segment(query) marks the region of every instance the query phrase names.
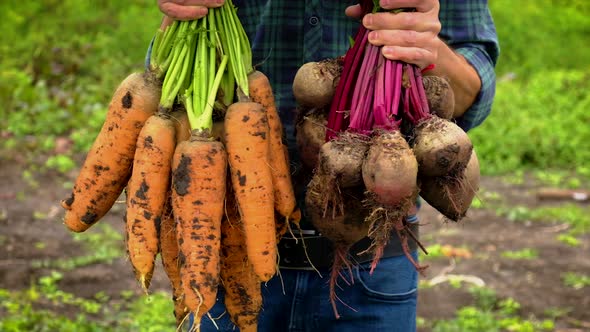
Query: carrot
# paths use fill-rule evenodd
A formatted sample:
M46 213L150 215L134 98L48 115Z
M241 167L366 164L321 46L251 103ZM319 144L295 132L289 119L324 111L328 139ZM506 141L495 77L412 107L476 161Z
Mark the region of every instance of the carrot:
M187 314L187 310L182 299L182 291L179 264L179 250L177 238L176 223L172 211L171 202L168 201L162 218L160 230L160 248L161 260L166 274L171 284L173 297L172 298L174 305L174 315L176 319L177 325L179 325Z
M290 168L287 147L283 141L283 128L278 114L272 89L268 79L261 71L254 71L248 75L248 81L251 100L262 105L266 113L270 130L270 148L269 161L272 174L272 181L274 189L275 208L283 217L287 218L291 216L295 210L296 205L296 201L290 174ZM296 220L297 224L300 221Z
M189 139L191 135L191 130L189 121L188 116L184 107L175 107L170 115L175 125L176 139L176 144Z
M271 170L265 162L269 154L269 130L267 116L260 104L252 102L238 102L231 105L227 110L225 118L225 144L228 151L231 179L240 214L243 221L248 258L252 264L254 270L262 281L267 281L276 273L276 235L274 217L274 196Z
M137 278L143 289L147 292L153 273L155 258L159 250L159 243L158 232L168 193L170 181L170 173L172 158L175 148L175 128L174 123L168 115L159 113L150 117L141 130L137 142L131 177L127 186L126 217L127 250Z
M262 306L262 301L260 280L254 272L246 254L246 246L242 224L235 203L232 198L228 196L226 206L227 211L226 216L222 221L221 232L221 278L225 293L224 303L231 319L241 332L257 331L258 316Z
M179 249L179 258L181 282L185 305L195 315L195 326L199 326L201 317L215 304L219 278L220 227L223 214L227 166L227 156L222 143L193 134L190 140L182 142L177 146L173 159L172 200L173 209L177 224L177 238Z
M151 74L133 73L123 80L112 96L106 119L85 160L75 183L70 197L61 201L61 205L66 211L63 223L73 232L83 232L104 216L111 208L123 190L128 181L134 156L137 138L144 123L149 117L157 111L160 94L160 89L157 81Z

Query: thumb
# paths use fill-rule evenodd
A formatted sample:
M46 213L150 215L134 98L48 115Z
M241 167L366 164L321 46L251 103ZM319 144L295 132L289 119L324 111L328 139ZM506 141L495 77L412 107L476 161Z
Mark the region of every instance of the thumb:
M350 6L346 8L345 13L346 16L357 19L360 19L362 14L362 10L360 5L358 4L356 5Z

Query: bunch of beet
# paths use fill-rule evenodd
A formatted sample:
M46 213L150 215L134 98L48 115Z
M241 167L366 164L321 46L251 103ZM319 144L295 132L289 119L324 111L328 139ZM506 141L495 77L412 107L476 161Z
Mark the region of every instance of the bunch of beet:
M304 64L295 76L293 87L294 95L299 105L296 132L298 145L304 165L313 171L313 177L309 184L305 204L315 227L335 245L335 255L330 283L332 304L338 318L335 292L342 268L349 268L356 257L350 257L349 250L353 244L368 236L373 242L367 250L373 255L372 270L376 267L391 236L398 236L407 257L420 272L424 269L411 257L408 240L418 242L404 218L414 209L418 194L450 220L457 221L464 217L478 188L479 178L479 165L470 140L466 133L451 120L454 110L454 94L447 79L435 76L423 77L420 69L413 65L384 58L379 47L368 43L368 30L361 26L357 32L353 45L342 58ZM361 5L365 13L373 11L373 0L362 0Z

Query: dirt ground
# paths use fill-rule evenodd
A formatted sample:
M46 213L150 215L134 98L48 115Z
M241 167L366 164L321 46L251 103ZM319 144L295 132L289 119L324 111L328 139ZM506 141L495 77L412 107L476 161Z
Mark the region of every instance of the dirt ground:
M572 311L555 322L560 331L583 331L590 320L590 287L575 290L563 285L562 272L590 273L590 236L581 237L582 245L576 248L564 245L555 239L562 227L558 224L514 222L496 216L495 211L483 209L471 210L468 219L459 224L446 224L434 209L426 205L420 212L424 245L431 245L437 243L468 248L474 256L469 259L452 260L445 258L428 261L430 267L423 278L428 280L450 274L470 276L485 283L486 287L494 289L501 298L512 297L522 305L520 316L545 318L544 313L547 308L564 308ZM15 290L28 288L33 281L48 271L31 266L32 260L65 258L78 255L81 249L60 221L63 214L58 201L67 196L68 190L63 187L63 182L74 179L75 171L68 177L49 175L34 178L40 185L34 190L21 178L26 165L17 157L0 157L0 288ZM105 292L115 301L123 290L131 290L142 296L125 256L110 264L97 264L75 269L65 274L60 286L63 290L82 297L91 297L98 292ZM418 315L428 321L453 317L458 308L474 303L466 287L455 288L446 283L441 284L420 290ZM496 178L484 177L482 183L484 190L496 192L507 202L533 208L540 205L532 191L537 185L531 182L520 185L508 185ZM536 248L540 258L531 260L514 260L501 257L500 252L507 250L519 250L525 248ZM123 209L119 203L101 222L110 224L122 232ZM159 268L152 284L152 289L168 290L168 282ZM44 247L33 245L42 242Z

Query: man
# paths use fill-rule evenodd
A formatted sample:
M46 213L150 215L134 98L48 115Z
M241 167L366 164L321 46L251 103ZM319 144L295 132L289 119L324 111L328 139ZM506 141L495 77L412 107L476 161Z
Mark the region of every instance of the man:
M301 243L284 238L279 245L281 274L263 285L263 308L259 318L259 331L415 331L417 275L414 267L402 253L397 236L392 237L384 256L373 274L369 275L366 262L362 262L352 271L354 284L343 285L338 294L342 301L339 305L340 319L336 319L329 301L328 284L330 247L326 240L308 226L303 233L310 257L320 272L314 271L303 252ZM495 91L494 67L499 53L496 31L486 1L380 0L383 9L416 8L413 12L368 14L361 21L370 31L369 42L382 47L382 53L387 58L411 63L428 70L426 74L448 77L456 98L454 119L466 131L480 124L489 114ZM343 55L349 47L349 37L355 34L361 12L356 0L234 0L234 4L250 40L253 51L253 61L270 79L285 128L292 161L298 164L293 128L293 110L296 106L291 89L292 80L299 66L306 62ZM159 9L169 18L183 20L195 19L206 15L208 8L221 6L224 0L158 0ZM219 329L207 318L202 320L201 331L232 331L234 327L225 311L221 292L215 307L209 312ZM307 183L297 183L297 173L293 183L301 195ZM408 216L407 221L416 226L416 216ZM304 216L303 226L309 225Z

